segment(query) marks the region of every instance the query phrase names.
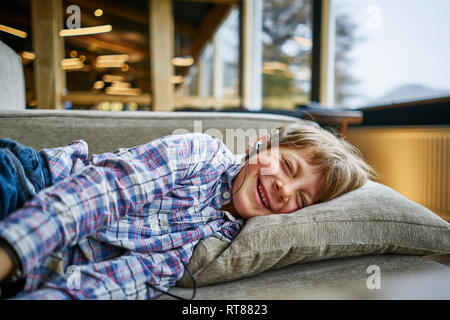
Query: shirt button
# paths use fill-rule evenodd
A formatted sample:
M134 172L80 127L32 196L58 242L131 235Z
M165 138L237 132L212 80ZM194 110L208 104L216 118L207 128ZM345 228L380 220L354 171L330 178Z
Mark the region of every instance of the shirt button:
M223 197L226 199L230 198L231 196L230 192L227 191L223 193Z

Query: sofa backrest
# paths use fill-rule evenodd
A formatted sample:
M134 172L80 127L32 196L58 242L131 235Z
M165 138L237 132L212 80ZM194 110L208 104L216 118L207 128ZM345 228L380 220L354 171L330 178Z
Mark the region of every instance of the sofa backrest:
M272 129L294 121L305 121L293 117L269 114L259 114L220 112L115 112L89 111L55 110L26 110L16 112L0 111L0 138L7 137L39 150L43 148L66 145L73 140L83 139L88 143L90 154L114 151L118 148L136 146L165 135L193 132L203 132L220 139L235 153L241 153L245 151L242 146L241 138L249 137L245 142L245 147L255 139Z
M21 57L16 52L0 40L0 110L25 110L25 83Z

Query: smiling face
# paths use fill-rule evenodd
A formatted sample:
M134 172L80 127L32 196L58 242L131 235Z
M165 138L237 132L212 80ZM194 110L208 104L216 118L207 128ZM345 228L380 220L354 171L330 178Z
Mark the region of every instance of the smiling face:
M257 158L251 158L248 165L247 174L243 185L233 198L229 211L246 219L256 216L284 213L290 213L314 203L320 198L323 182L323 174L319 165L313 164L309 161L312 154L312 148L295 149L283 146L272 148L260 153ZM233 193L237 191L245 177L245 168L243 167L234 180Z

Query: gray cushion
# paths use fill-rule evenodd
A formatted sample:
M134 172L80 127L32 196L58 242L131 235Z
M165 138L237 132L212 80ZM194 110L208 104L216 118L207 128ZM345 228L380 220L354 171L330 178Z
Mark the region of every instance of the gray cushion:
M426 208L406 198L390 188L378 183L369 181L362 187L328 202L309 206L294 213L250 218L238 236L229 246L215 238L204 239L197 246L188 265L194 274L197 284L202 285L229 281L257 274L270 269L280 268L291 264L361 255L390 253L410 255L426 255L450 253L450 224ZM186 273L177 285L185 288L191 286L191 282Z
M16 52L0 40L0 110L25 110L25 86L24 75L21 58Z

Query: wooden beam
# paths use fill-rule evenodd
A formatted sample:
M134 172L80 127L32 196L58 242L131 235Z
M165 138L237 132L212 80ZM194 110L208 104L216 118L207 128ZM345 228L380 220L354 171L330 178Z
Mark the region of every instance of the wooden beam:
M16 11L11 10L11 9L6 7L2 7L2 12L1 23L8 26L12 26L29 27L30 25L30 20L28 16L24 15L18 15Z
M134 44L142 47L148 47L148 37L146 34L148 31L148 27L137 25L132 28L125 26L121 23L117 23L117 20L112 18L106 19L102 19L100 23L99 19L90 15L85 14L81 16L81 25L84 27L89 27L98 26L99 24L109 24L113 26L113 30L107 33L99 34L97 35L103 37L106 39L110 39L116 42L123 42L126 44Z
M87 49L94 52L96 48L101 49L105 49L113 52L126 54L130 54L130 60L139 61L148 58L149 54L147 50L145 50L138 46L130 44L126 44L123 42L119 43L112 40L114 39L106 39L101 36L97 35L87 35L85 36L73 37L69 37L66 39L68 42Z
M60 97L66 87L65 72L61 67L60 63L64 56L64 44L63 39L58 35L63 26L63 20L62 0L32 0L31 5L33 48L36 58L34 62L35 87L37 102L37 108L44 109L63 109Z
M149 0L149 9L150 21L149 25L150 43L150 67L153 103L153 111L171 111L174 107L174 85L170 82L174 73L174 69L171 61L174 55L174 25L172 7L172 0Z
M189 35L187 36L193 37L199 32L199 28L196 27L188 23L180 21L175 21L175 29L178 34Z
M88 9L95 10L100 8L106 13L122 19L132 21L141 24L146 25L149 23L148 19L148 15L144 12L133 8L133 6L128 4L124 5L112 1L100 0L93 1L89 0L73 0L69 1L64 1L70 4L75 4Z

